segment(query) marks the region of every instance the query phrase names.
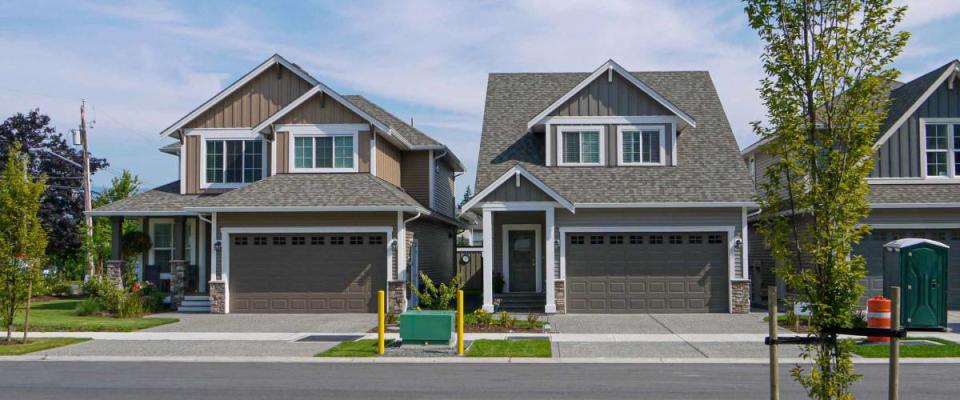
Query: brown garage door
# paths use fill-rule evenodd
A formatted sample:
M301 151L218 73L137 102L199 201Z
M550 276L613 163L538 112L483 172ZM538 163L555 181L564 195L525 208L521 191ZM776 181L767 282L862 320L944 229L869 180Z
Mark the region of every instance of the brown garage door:
M952 310L960 310L960 230L882 230L878 229L874 231L853 248L855 252L864 256L867 266L868 275L865 279L866 292L862 300L864 304L869 297L883 294L883 270L882 257L884 253L882 246L891 241L903 238L925 238L941 242L950 246L948 261L948 308Z
M230 251L230 295L231 313L309 313L376 312L375 292L385 288L387 262L386 251L387 239L384 234L248 234L231 236Z
M583 233L567 234L566 242L567 308L571 313L641 313L728 312L727 279L728 252L725 233Z

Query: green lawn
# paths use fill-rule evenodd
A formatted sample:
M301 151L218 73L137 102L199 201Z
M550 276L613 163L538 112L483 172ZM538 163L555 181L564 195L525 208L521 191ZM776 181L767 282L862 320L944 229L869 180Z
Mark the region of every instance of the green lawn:
M33 304L30 313L30 331L106 331L127 332L177 322L176 318L119 318L95 316L77 316L74 312L77 304L83 300L77 299L57 300ZM23 326L23 313L19 312L15 324L15 329L22 330Z
M364 339L362 340L347 342L342 342L335 346L323 352L316 354L316 357L370 357L377 356L378 344L376 339ZM386 340L384 345L389 345L393 340Z
M465 356L470 357L552 357L550 340L545 339L532 339L528 340L475 340L465 352Z
M65 346L83 342L90 340L85 338L34 338L28 340L26 344L16 344L10 345L0 344L0 356L15 356L53 348Z
M927 340L943 344L942 346L932 345L900 345L900 357L907 358L913 357L920 358L960 357L960 344L953 342L935 338L911 338L907 340ZM853 352L865 358L889 358L889 346L885 344L871 344L869 345L855 345Z

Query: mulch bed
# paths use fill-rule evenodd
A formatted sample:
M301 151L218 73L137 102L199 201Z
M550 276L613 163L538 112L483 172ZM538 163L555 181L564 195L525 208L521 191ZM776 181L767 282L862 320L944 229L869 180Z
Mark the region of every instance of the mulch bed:
M796 333L808 333L808 326L805 320L801 320L799 323L799 329L797 329L797 325L793 323L789 323L782 321L778 322L779 327L792 331Z
M517 327L509 328L498 325L487 325L483 326L479 325L466 325L463 330L467 333L544 333L543 327Z

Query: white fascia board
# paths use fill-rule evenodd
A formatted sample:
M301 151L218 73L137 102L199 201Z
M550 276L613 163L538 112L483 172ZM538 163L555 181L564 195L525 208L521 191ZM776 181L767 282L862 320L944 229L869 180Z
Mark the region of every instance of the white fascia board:
M757 150L762 146L769 142L771 140L768 138L763 138L748 146L741 151L741 156L745 156L752 153Z
M678 123L678 118L673 115L651 115L649 116L556 116L546 117L540 122L544 124L559 125L605 124L674 124Z
M873 146L874 151L878 149L908 120L910 116L914 114L917 110L943 83L950 75L960 71L960 65L954 60L952 68L946 68L939 78L912 104L880 138Z
M922 178L918 177L916 178L867 178L867 182L871 185L922 185L945 184L949 184L960 185L960 177L951 178L945 177L938 177Z
M960 202L945 202L943 203L877 203L871 204L871 208L878 209L912 209L921 208L925 209L936 208L960 208Z
M513 177L518 174L526 178L532 183L547 194L565 208L572 212L575 212L575 206L568 200L559 194L535 176L520 165L517 165L504 173L496 180L474 196L471 200L462 207L460 211L461 214L469 210L480 202L499 187Z
M603 74L612 69L649 96L672 112L685 122L691 126L696 127L696 121L688 114L662 96L628 71L612 60L608 60L585 79L532 119L527 124L528 129L542 122L550 113Z
M220 231L227 234L264 233L386 233L391 236L394 227L388 226L335 226L295 227L283 226L281 227L229 227L221 228Z
M621 203L574 203L575 207L580 208L745 208L755 208L759 207L758 203L750 201L746 202L643 202Z
M144 216L194 216L199 214L197 212L185 211L98 211L94 210L85 213L86 215L98 217L119 216L141 217Z
M161 132L161 136L171 136L188 123L234 92L238 89L258 76L276 64L280 64L287 68L313 85L316 85L318 82L302 70L286 60L276 53L252 70L195 109Z
M254 132L261 132L287 114L301 105L314 96L322 93L332 98L372 124L383 131L388 132L391 128L382 122L374 118L350 102L322 83L318 82L313 87L298 98L275 113L251 130Z
M429 216L432 213L428 210L421 207L370 206L328 206L324 207L185 207L184 210L198 212L304 212L395 212L399 211L406 212L419 212Z

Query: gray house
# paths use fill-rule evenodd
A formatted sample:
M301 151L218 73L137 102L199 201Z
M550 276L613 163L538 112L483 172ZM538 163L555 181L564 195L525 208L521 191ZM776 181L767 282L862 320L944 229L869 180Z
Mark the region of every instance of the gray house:
M884 243L905 237L931 239L950 245L948 303L949 309L960 309L960 61L954 60L907 83L894 82L889 95L891 102L889 114L882 125L875 146L875 166L868 179L871 189L871 215L864 222L872 226L872 233L854 248L856 252L865 256L868 268L867 296L881 295L884 283L881 260ZM760 235L750 235L749 263L753 282L755 300L766 304L765 287L778 283L770 270L775 264ZM743 150L743 156L758 188L765 180L764 169L776 160L764 152L765 141L760 141Z
M491 311L497 299L505 307L534 304L547 313L749 312L746 221L749 210L755 209L755 191L709 74L701 71L629 72L611 60L589 73L496 73L489 76L476 183L477 195L461 209L483 215L483 307Z
M389 308L396 313L407 307L406 285L421 271L442 282L453 277L456 229L454 189L455 174L465 168L449 148L363 97L342 95L276 54L159 133L173 143L160 149L178 158L179 180L97 209L91 215L109 217L113 222L114 252L109 269L115 273L127 267L120 257L120 229L124 218L139 220L154 245L143 257L140 278L172 291L174 305L183 310L223 313L323 313L376 311L376 291L387 289Z

